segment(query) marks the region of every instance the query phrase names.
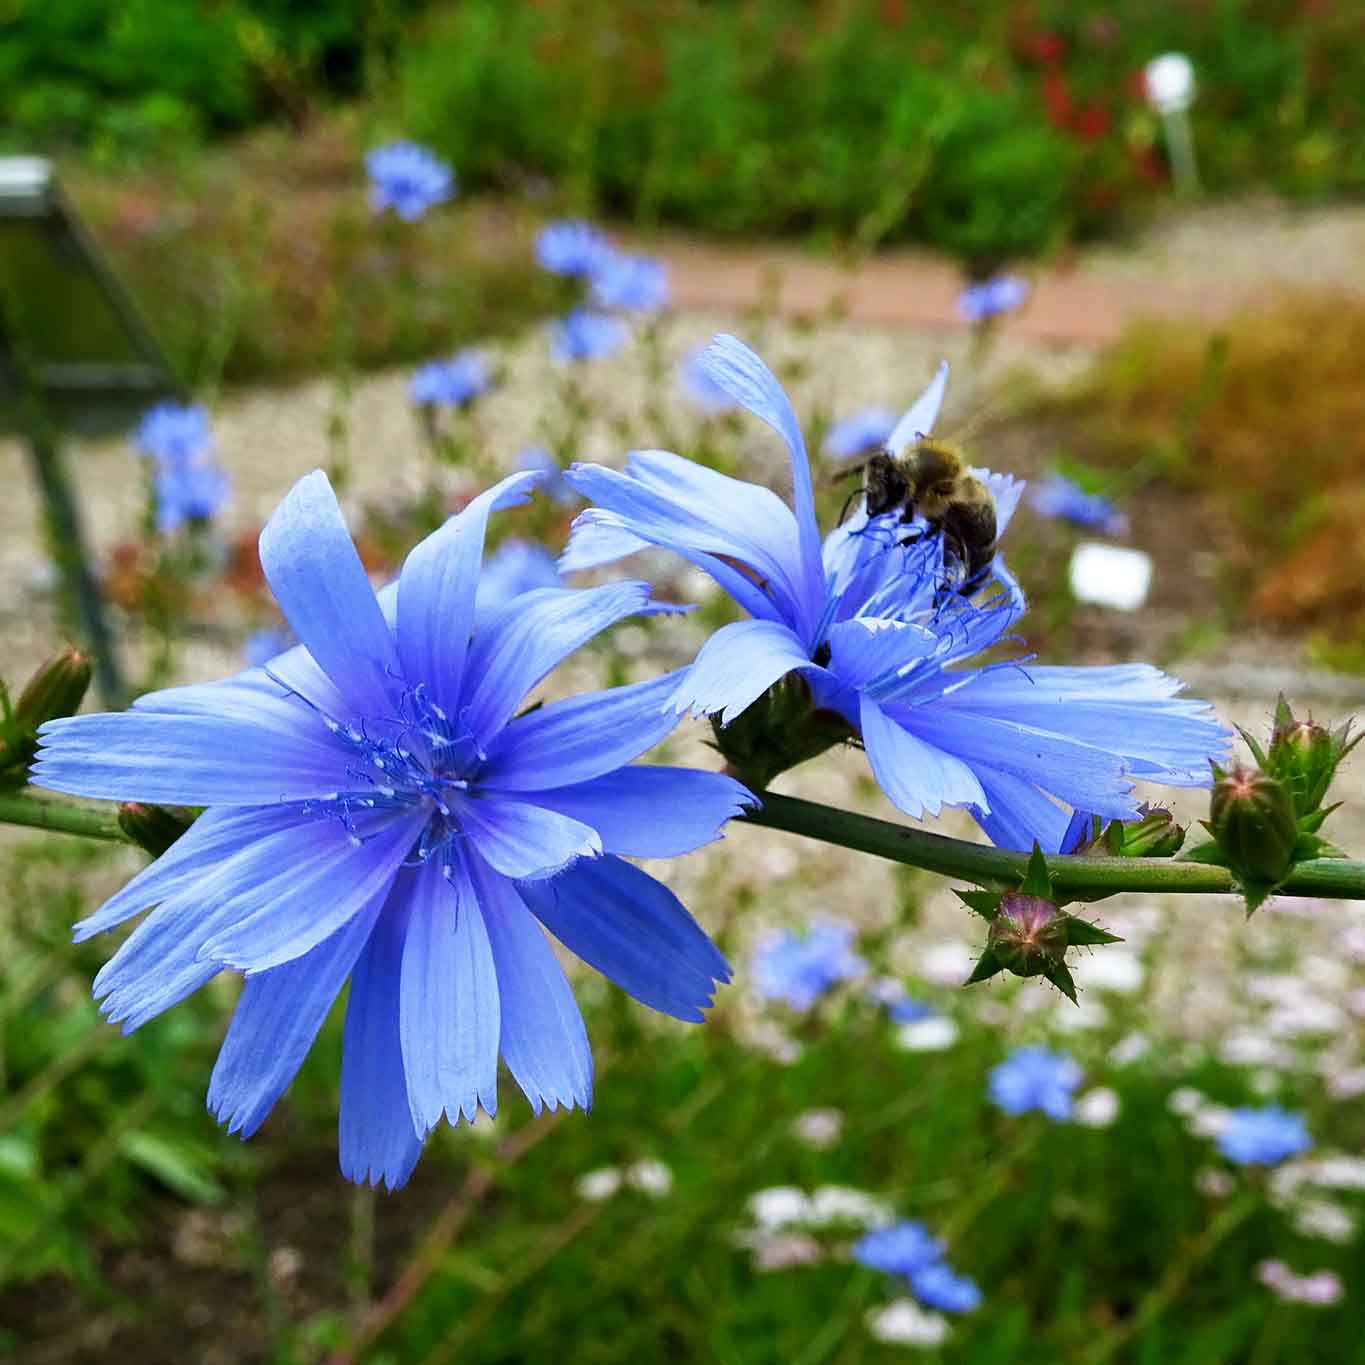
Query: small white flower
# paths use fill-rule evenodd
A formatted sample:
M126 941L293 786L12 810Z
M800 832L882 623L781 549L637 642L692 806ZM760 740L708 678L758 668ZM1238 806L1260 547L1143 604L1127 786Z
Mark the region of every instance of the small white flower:
M575 1185L575 1190L581 1199L592 1202L599 1202L614 1196L621 1187L622 1179L621 1171L615 1167L604 1167L581 1175Z
M904 1050L917 1052L938 1051L951 1047L958 1040L959 1032L957 1024L948 1016L937 1015L899 1026L896 1036L897 1045Z
M748 1202L749 1211L754 1220L760 1227L773 1231L795 1224L811 1221L811 1201L804 1191L794 1187L771 1187L755 1193Z
M935 984L960 986L970 974L975 964L976 956L971 947L963 940L950 939L936 943L922 952L916 961L916 974L925 981Z
M807 1145L820 1150L826 1149L837 1143L844 1126L844 1117L840 1110L829 1108L811 1110L801 1114L793 1122L793 1131Z
M1167 1101L1167 1107L1172 1113L1182 1117L1191 1117L1208 1103L1207 1097L1194 1087L1182 1086L1171 1092Z
M865 1191L841 1186L825 1186L816 1190L811 1198L809 1220L813 1225L820 1226L836 1223L852 1223L870 1227L886 1225L894 1221L894 1213L882 1200Z
M1106 1087L1098 1087L1085 1093L1076 1101L1072 1117L1077 1123L1094 1128L1104 1128L1110 1126L1117 1118L1120 1107L1119 1097L1113 1089Z
M874 1338L884 1343L911 1346L936 1347L946 1340L950 1331L948 1322L942 1315L926 1311L908 1297L894 1301L881 1309L870 1312L867 1317L868 1328Z
M1356 1224L1350 1213L1338 1205L1325 1200L1315 1200L1304 1203L1298 1210L1293 1221L1294 1228L1301 1236L1317 1238L1339 1244L1350 1243L1355 1235Z
M753 1255L752 1264L755 1271L760 1272L778 1271L796 1266L816 1263L824 1257L823 1247L811 1237L801 1234L784 1233L780 1234L758 1234L751 1241Z
M1208 1103L1188 1117L1188 1127L1193 1135L1210 1139L1216 1137L1228 1126L1232 1112L1228 1107Z
M1134 1032L1127 1035L1114 1045L1109 1054L1109 1059L1115 1066L1128 1066L1146 1054L1151 1048L1150 1040L1142 1033Z
M632 1164L627 1170L625 1176L626 1182L636 1190L654 1197L664 1197L670 1193L673 1185L673 1176L671 1170L661 1161L650 1159L643 1159Z
M1087 957L1083 957L1072 967L1079 986L1121 993L1132 993L1140 988L1144 979L1144 967L1137 954L1114 945Z
M1343 1071L1332 1071L1324 1073L1325 1087L1330 1097L1340 1100L1357 1098L1365 1093L1365 1067L1357 1067Z
M1295 1059L1292 1051L1260 1032L1248 1032L1232 1034L1223 1039L1217 1050L1218 1057L1228 1065L1289 1067Z
M1214 1167L1207 1167L1198 1172L1195 1179L1196 1188L1204 1197L1220 1199L1229 1196L1236 1187L1236 1182L1227 1171Z

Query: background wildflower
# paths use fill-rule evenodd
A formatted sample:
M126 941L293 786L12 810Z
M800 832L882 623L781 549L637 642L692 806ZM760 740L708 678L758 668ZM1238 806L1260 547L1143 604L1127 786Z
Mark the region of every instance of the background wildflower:
M604 357L618 350L625 342L628 332L626 325L618 317L580 307L550 324L551 351L555 358L563 363Z
M826 455L836 459L847 459L877 451L884 447L896 426L897 414L889 409L878 407L867 407L832 424L825 437L823 448Z
M547 224L538 235L535 245L536 260L543 269L556 274L579 277L591 277L603 268L615 253L605 234L591 224L577 220L561 220Z
M396 141L371 150L365 159L370 181L370 205L377 213L391 208L404 221L416 221L432 207L453 198L455 190L454 174L449 166L426 147L407 141Z
M1080 1068L1069 1055L1038 1047L1019 1048L989 1073L988 1090L990 1101L1009 1114L1017 1115L1033 1110L1039 1110L1054 1120L1063 1121L1072 1117L1072 1098L1083 1077Z
M968 322L979 323L1019 308L1027 299L1031 289L1026 280L1014 275L997 275L983 282L973 284L963 289L957 298L958 313Z
M852 925L830 920L812 922L805 934L783 931L766 936L757 947L750 964L750 973L755 991L764 999L779 999L795 1010L806 1011L837 983L858 975L866 969L866 962L851 949L854 933Z
M1228 1159L1238 1164L1273 1165L1308 1150L1312 1143L1302 1116L1273 1105L1258 1109L1242 1108L1231 1111L1217 1136L1218 1149Z
M466 349L449 358L434 360L423 365L414 372L409 385L410 397L415 404L448 407L462 407L492 387L493 377L485 357L476 349Z
M1067 521L1078 526L1097 529L1112 535L1124 534L1128 528L1127 518L1117 510L1109 500L1097 494L1086 493L1078 484L1062 475L1054 473L1047 476L1029 491L1029 503L1039 515Z
M666 268L663 262L644 256L611 254L594 268L591 275L591 303L598 308L643 312L656 312L669 302L670 292Z

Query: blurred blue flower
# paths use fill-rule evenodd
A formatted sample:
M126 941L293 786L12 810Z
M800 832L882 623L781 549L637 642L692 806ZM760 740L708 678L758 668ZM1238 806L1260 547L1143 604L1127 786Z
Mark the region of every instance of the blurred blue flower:
M934 1016L937 1012L930 1006L909 996L902 982L895 977L877 977L868 985L868 995L877 1003L885 1008L891 1021L898 1024L914 1023Z
M476 620L500 608L520 594L536 588L560 588L564 586L557 571L555 559L540 545L517 538L508 538L485 560L477 588Z
M566 481L564 468L553 453L545 447L524 448L516 457L517 469L540 472L543 477L538 489L562 505L569 505L577 499L577 495Z
M673 550L705 571L754 619L726 625L708 639L669 704L730 723L787 673L802 674L818 707L838 713L860 735L875 778L888 797L911 817L964 805L997 845L1057 851L1071 819L1066 804L1110 820L1136 817L1135 780L1204 788L1210 781L1209 759L1225 755L1230 737L1206 704L1176 698L1181 684L1146 664L1093 667L1034 666L1025 660L970 662L1012 638L1025 605L1022 591L997 554L990 576L1002 591L978 601L942 589L948 574L942 536L922 534L912 543L893 512L871 522L861 510L820 541L809 461L796 415L776 378L747 345L720 335L699 362L714 383L782 436L790 454L795 511L766 487L743 482L665 451L633 452L624 471L576 463L566 477L594 505L578 516L560 571L594 568L654 545ZM948 378L943 367L895 427L887 446L896 455L933 426ZM1005 532L1023 489L1017 481L979 469L995 497L998 531Z
M298 639L286 628L282 626L261 629L252 633L245 641L243 647L243 656L249 667L258 667L297 645Z
M576 220L559 220L546 225L538 235L535 245L535 255L540 267L552 273L577 277L592 277L604 268L615 254L609 239L599 229L588 223Z
M477 350L465 349L451 357L428 362L417 369L411 379L409 388L411 400L416 404L457 407L466 405L490 388L493 381L492 374L484 356Z
M824 448L826 455L836 459L848 459L880 450L884 447L897 423L897 414L886 408L868 407L832 424L825 437Z
M981 1292L971 1279L956 1274L943 1259L944 1243L932 1237L922 1223L904 1220L893 1225L868 1231L853 1247L851 1254L859 1263L906 1280L917 1299L927 1307L943 1312L962 1313L976 1309L981 1303Z
M426 147L407 141L398 141L370 150L365 159L370 181L370 205L377 212L392 208L404 221L413 221L424 215L428 209L451 198L455 190L454 176L450 167Z
M208 521L218 513L229 497L230 485L225 473L210 461L202 458L198 460L158 464L154 482L157 529L167 535L188 521L199 522Z
M689 398L710 416L734 409L737 405L729 391L714 381L703 359L707 348L701 347L691 351L679 365L677 373L680 385Z
M988 1084L990 1100L1008 1114L1017 1115L1037 1109L1058 1122L1071 1116L1073 1093L1083 1078L1082 1070L1069 1055L1038 1047L1019 1048L989 1073Z
M945 1244L930 1235L922 1222L903 1220L889 1226L869 1230L851 1249L852 1259L871 1268L906 1278L941 1262Z
M957 302L959 314L969 322L978 323L1018 308L1024 303L1030 292L1029 284L1018 276L998 275L986 281L969 286L960 292Z
M670 292L666 269L662 262L648 257L612 254L592 272L591 301L596 307L645 312L657 311L668 303Z
M212 454L213 441L208 411L202 404L184 405L169 401L155 405L143 415L133 435L133 444L139 453L163 463L184 463Z
M858 975L866 969L866 962L852 950L853 926L839 921L821 920L812 923L804 935L783 931L767 935L756 948L751 966L751 973L755 991L763 999L781 999L793 1010L806 1011L838 982Z
M1051 474L1029 492L1029 501L1034 510L1042 516L1064 520L1080 526L1098 529L1108 534L1123 534L1128 528L1127 518L1116 509L1111 502L1099 495L1086 493L1078 484L1060 474Z
M942 1262L926 1266L909 1274L910 1285L915 1295L926 1307L949 1313L964 1313L973 1311L981 1305L982 1297L979 1287L968 1277L957 1274L946 1264Z
M228 968L247 977L209 1085L208 1106L233 1133L252 1134L290 1083L348 977L340 1117L341 1169L353 1180L403 1185L434 1125L495 1111L499 1055L535 1109L590 1105L592 1055L573 993L540 926L643 1003L681 1019L698 1020L729 967L674 895L624 858L671 857L716 839L725 821L753 798L728 777L685 769L628 765L674 726L662 703L677 675L557 701L520 713L524 696L570 653L647 603L647 584L526 591L473 627L486 520L493 510L526 500L536 476L516 473L482 495L409 553L397 582L375 596L325 476L315 471L294 486L261 534L264 575L301 644L269 664L217 682L150 692L123 713L79 716L45 724L32 781L53 791L206 807L185 836L75 929L78 942L154 907L95 979L103 1014L132 1031Z
M604 357L618 350L626 339L628 330L625 323L617 317L588 309L579 308L550 324L551 350L556 359L567 362Z
M1217 1139L1219 1149L1225 1157L1238 1164L1273 1165L1309 1149L1312 1145L1303 1117L1272 1105L1260 1109L1242 1108L1233 1111Z

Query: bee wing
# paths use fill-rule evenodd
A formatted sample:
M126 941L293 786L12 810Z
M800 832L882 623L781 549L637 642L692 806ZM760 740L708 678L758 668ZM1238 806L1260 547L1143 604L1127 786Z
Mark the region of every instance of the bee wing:
M943 361L928 385L897 423L887 442L887 449L893 457L900 458L911 442L930 433L940 410L949 374L949 365Z

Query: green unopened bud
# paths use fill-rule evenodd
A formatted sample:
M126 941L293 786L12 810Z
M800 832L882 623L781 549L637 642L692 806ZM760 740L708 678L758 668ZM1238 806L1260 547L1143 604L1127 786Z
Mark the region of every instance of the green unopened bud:
M195 818L195 813L184 808L160 806L154 803L123 802L119 807L118 824L127 836L154 856L159 857L190 828Z
M1112 821L1106 830L1104 840L1107 852L1113 856L1132 857L1170 857L1175 855L1183 845L1186 829L1175 821L1170 811L1159 808L1150 808L1143 806L1138 820L1126 822Z
M1288 787L1297 815L1301 817L1318 809L1327 793L1339 763L1354 742L1347 739L1347 726L1335 734L1312 720L1291 719L1288 723L1277 727L1272 734L1267 756L1267 769Z
M89 657L75 647L68 647L51 656L30 678L14 706L14 721L25 731L34 732L47 721L72 715L78 710L91 681L92 669Z
M1258 887L1272 887L1280 882L1290 869L1298 833L1293 801L1287 785L1262 771L1237 765L1229 773L1216 768L1208 826L1234 874Z

